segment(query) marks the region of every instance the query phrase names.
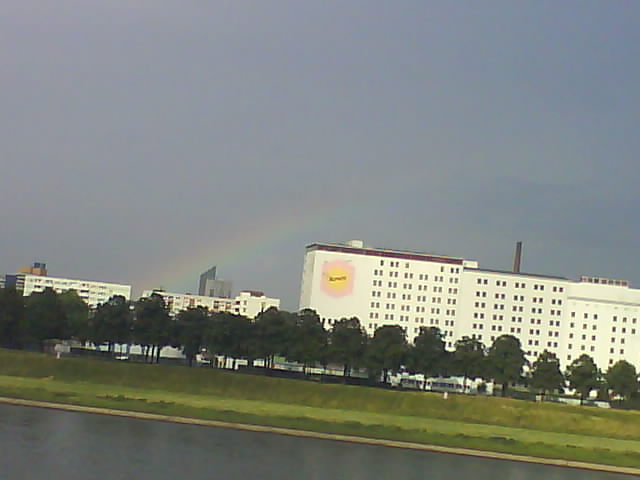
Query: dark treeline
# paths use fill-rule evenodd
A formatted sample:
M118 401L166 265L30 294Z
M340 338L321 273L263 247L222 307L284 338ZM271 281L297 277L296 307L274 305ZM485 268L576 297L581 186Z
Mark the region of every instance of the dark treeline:
M356 369L365 368L372 380L387 381L389 373L401 369L431 377L454 376L491 380L502 386L502 395L506 394L511 386L524 383L538 393L561 392L567 386L580 394L581 399L586 399L592 390L598 390L603 401L612 393L628 401L638 395L638 382L635 367L626 361L618 361L603 375L589 355L583 355L573 361L563 373L554 354L544 350L533 364L528 365L518 339L510 335L498 336L488 348L477 339L465 337L457 341L453 351L447 351L439 328L422 328L412 345L407 341L405 331L400 325L379 326L372 337L368 336L357 318L344 318L335 322L327 331L315 311L309 309L294 313L271 308L252 319L224 312L211 312L201 307L187 309L172 318L161 296L154 295L131 302L118 295L91 311L74 290L59 294L50 289L25 297L13 288L0 289L0 345L12 348L43 348L47 339L70 339L105 347L115 354L115 345L137 345L141 346L144 362L159 362L162 347L171 346L182 350L189 366L193 365L197 355L206 350L211 358L215 355L231 360L233 364L240 359L246 360L251 367L256 359L262 359L266 368L273 368L276 356L299 363L305 373L311 367L339 366L347 377Z

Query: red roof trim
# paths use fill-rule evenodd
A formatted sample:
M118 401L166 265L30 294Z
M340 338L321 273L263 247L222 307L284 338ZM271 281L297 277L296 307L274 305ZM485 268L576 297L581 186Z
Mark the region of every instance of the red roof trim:
M387 258L392 258L406 260L411 260L432 262L459 265L463 265L463 259L437 256L426 254L392 251L350 247L335 245L312 244L306 247L308 251L317 250L360 255Z

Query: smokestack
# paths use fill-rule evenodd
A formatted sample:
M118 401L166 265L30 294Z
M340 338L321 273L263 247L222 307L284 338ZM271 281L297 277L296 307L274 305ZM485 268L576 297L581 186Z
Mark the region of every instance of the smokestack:
M522 241L518 241L516 245L516 249L514 259L513 268L513 272L518 273L520 273L521 262L522 252Z

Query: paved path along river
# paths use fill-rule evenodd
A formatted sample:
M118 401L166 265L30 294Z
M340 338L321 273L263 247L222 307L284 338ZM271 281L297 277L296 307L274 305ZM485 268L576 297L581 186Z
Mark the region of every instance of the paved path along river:
M476 480L517 479L621 480L632 478L624 475L506 461L323 440L191 425L187 425L0 404L0 471L5 479L53 479L84 480L89 478L151 480L187 478L212 479L306 479L396 479L400 480L472 478Z

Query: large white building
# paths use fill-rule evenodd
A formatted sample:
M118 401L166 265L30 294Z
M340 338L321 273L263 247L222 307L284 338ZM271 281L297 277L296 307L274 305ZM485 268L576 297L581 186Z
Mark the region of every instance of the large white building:
M456 341L465 336L480 339L487 347L501 334L511 334L518 337L529 361L534 361L544 349L556 354L564 368L583 353L589 354L603 371L622 358L640 368L640 290L630 288L628 282L583 276L580 280L517 272L480 269L477 262L455 257L365 247L361 241L353 241L346 244L313 244L306 247L299 308L311 308L318 312L326 326L343 317L357 317L369 335L382 325L399 325L404 328L409 341L413 341L422 327L436 326L444 333L447 348L453 349Z
M280 299L266 297L263 292L255 291L241 291L239 295L234 298L215 297L167 292L163 290L145 290L141 296L146 297L156 294L161 296L164 300L169 309L170 314L173 316L177 314L181 311L193 307L204 307L213 312L227 312L244 316L251 319L256 317L260 313L267 310L272 307L279 308L280 304Z
M14 285L18 290L22 290L24 296L29 296L33 293L43 292L46 288L51 288L57 293L62 293L69 290L75 290L81 299L83 299L91 308L95 308L99 304L104 303L113 296L120 295L129 300L131 295L131 286L127 285L95 281L71 279L47 276L28 273L20 273L7 276L7 285Z

